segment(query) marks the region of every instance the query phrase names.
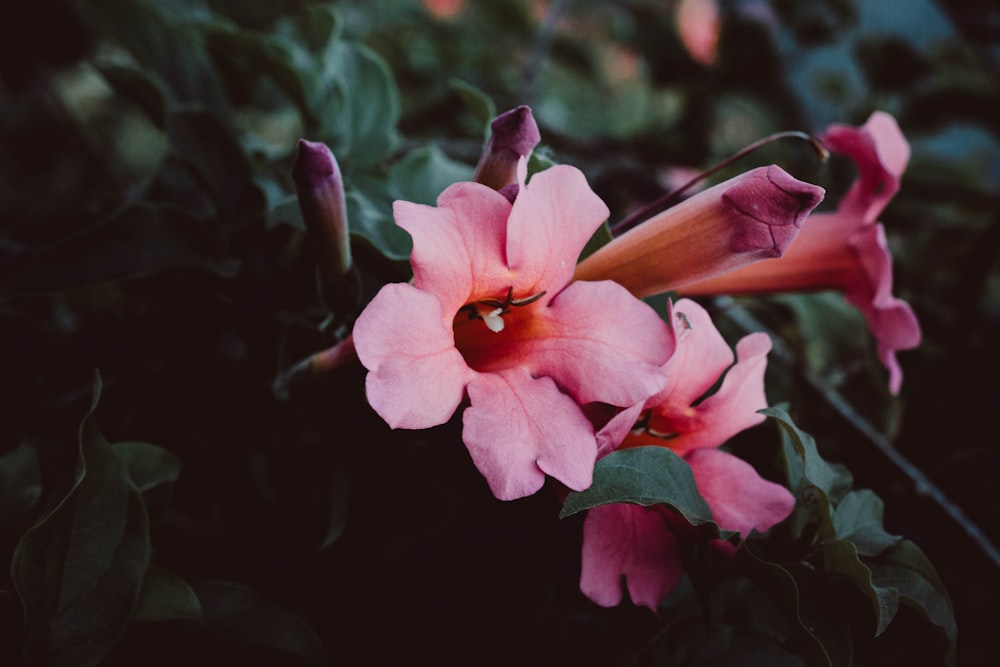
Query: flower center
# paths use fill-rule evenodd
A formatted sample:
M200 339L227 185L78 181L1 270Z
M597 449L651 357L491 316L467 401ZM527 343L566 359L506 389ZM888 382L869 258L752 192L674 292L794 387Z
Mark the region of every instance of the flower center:
M455 345L471 368L481 371L494 370L512 365L513 347L526 336L530 336L532 315L528 307L546 295L544 291L519 299L514 298L513 287L508 287L506 294L500 299L491 298L474 301L460 308L454 319Z

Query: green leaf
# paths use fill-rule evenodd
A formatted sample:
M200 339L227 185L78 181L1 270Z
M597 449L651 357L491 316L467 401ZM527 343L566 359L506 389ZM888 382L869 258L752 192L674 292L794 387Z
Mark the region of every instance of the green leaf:
M316 82L318 98L313 101L314 108L322 109L321 138L330 138L332 147L343 165L370 165L391 156L398 142L397 127L400 115L400 103L398 90L390 69L381 56L364 46L336 40L332 42L321 60L322 67Z
M667 447L633 447L614 452L596 462L592 486L583 492L570 492L560 512L560 519L597 506L613 503L628 503L646 506L661 504L671 507L693 525L705 525L716 535L729 536L731 532L719 530L713 521L710 508L698 491L689 465Z
M801 657L790 653L778 643L772 635L756 630L717 623L703 624L690 628L668 649L672 665L700 666L707 665L739 665L743 667L804 667L806 663Z
M388 258L395 260L408 260L412 247L412 240L408 233L394 223L391 206L392 197L385 182L370 174L359 172L352 175L352 182L345 195L349 222L352 234L363 239Z
M203 613L199 599L190 585L182 578L170 571L152 563L146 572L134 617L135 621L158 621L183 619L203 621Z
M849 491L836 507L833 517L833 527L838 538L852 542L861 556L874 556L900 541L901 537L889 534L883 527L884 502L871 490Z
M433 143L409 152L404 158L394 165L389 174L390 187L394 190L398 198L412 202L433 205L443 190L456 182L471 180L474 168L451 159Z
M72 289L87 285L128 280L144 277L166 268L180 266L201 266L227 277L233 276L238 268L238 261L218 258L219 244L213 232L206 224L175 207L140 204L117 212L107 219L38 253L26 270L14 275L0 290L2 294L29 294Z
M126 464L103 438L96 424L96 410L102 386L97 377L91 410L80 425L78 466L72 488L55 509L26 532L18 544L12 560L11 576L25 609L24 647L32 662L52 667L96 665L103 660L121 639L137 605L150 554L147 517L140 493L130 481Z
M10 451L0 456L0 534L2 534L2 529L27 519L41 496L41 479L37 449L28 444L22 443Z
M856 584L871 601L875 618L875 637L881 635L898 612L899 596L897 589L878 585L873 580L871 569L860 559L856 546L851 542L844 539L825 542L823 551L824 561L824 568L828 572L844 576Z
M171 452L159 446L143 442L120 442L113 445L114 450L126 463L130 477L137 488L145 496L149 492L163 485L172 485L177 479L180 473L181 463L180 459Z
M482 128L484 141L489 138L491 131L491 122L497 115L496 107L492 98L480 89L460 79L454 78L449 80L449 84L469 112L475 125Z
M578 262L592 254L597 250L613 240L613 236L609 226L606 221L600 225L591 237L581 252Z
M839 499L850 486L851 480L846 468L831 465L820 456L813 438L795 425L788 413L780 408L773 407L758 411L777 422L787 445L789 445L796 456L787 456L789 447L785 447L789 470L790 487L795 491L801 490L805 484L821 491L833 500Z
M942 631L949 643L948 664L954 664L955 642L957 631L953 607L949 596L935 568L919 547L909 540L903 540L890 547L870 562L873 583L879 586L896 590L904 604L914 608Z
M815 572L799 564L784 565L768 561L755 554L751 547L745 546L737 552L737 562L751 579L755 581L770 595L792 625L794 633L791 638L791 644L799 654L805 657L810 667L851 667L853 651L849 624L824 603L824 594Z
M211 580L197 583L194 588L201 602L206 621L212 629L230 640L267 647L291 655L305 658L318 665L326 665L323 645L311 627L299 616L279 607L269 604L250 588L233 582Z

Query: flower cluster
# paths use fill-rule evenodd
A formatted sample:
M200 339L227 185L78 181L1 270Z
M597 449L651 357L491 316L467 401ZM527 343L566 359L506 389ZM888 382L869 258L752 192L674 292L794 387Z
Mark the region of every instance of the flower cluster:
M919 342L919 329L910 307L891 296L891 265L882 228L874 221L897 188L909 151L891 116L876 113L862 128L831 127L822 138L831 151L852 157L861 175L833 213L810 214L823 198L823 188L795 179L776 165L754 169L701 192L634 227L578 262L585 246L610 213L577 168L558 165L528 176L527 158L540 138L529 109L521 106L498 117L473 181L448 186L433 206L396 201L394 221L412 237L412 282L384 285L356 320L351 337L313 361L339 363L355 354L367 370L366 393L371 406L391 428L422 429L442 424L461 412L463 442L495 497L509 501L536 493L552 477L556 493L585 490L592 484L595 462L615 451L639 447L666 447L685 461L718 526L745 539L752 531L765 532L791 514L795 499L785 487L762 478L750 464L720 448L730 437L764 420L764 374L772 341L762 332L744 336L732 351L703 307L687 298L669 302L665 319L639 299L674 292L691 295L794 289L838 289L868 317L895 392L902 378L894 353ZM683 573L678 539L690 539L685 521L666 507L613 503L591 508L584 523L580 590L600 605L617 605L626 588L633 602L654 609ZM333 211L337 230L343 228L342 209L330 202L302 209L307 218ZM308 175L296 174L306 191L343 192L319 187ZM726 553L734 547L728 542L715 545ZM323 221L313 219L309 228L323 229ZM300 150L316 151L316 145L304 142ZM324 170L339 181L337 169Z

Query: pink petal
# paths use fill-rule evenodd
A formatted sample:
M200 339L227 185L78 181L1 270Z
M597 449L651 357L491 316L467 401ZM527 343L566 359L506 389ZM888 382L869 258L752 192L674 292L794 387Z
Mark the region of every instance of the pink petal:
M474 296L478 298L502 297L505 287L512 284L505 257L507 219L512 206L501 194L481 184L465 182L452 185L441 194L435 207L401 201L394 202L394 213L397 224L408 232L414 240L411 258L415 287L439 296L444 316L449 319Z
M590 509L584 521L580 587L583 594L601 606L609 607L617 605L622 599L621 578L624 574L632 601L656 611L660 602L679 582L684 572L676 537L668 527L659 508L622 504L609 504Z
M471 405L464 413L463 439L475 464L498 499L511 500L534 494L544 484L544 474L550 475L570 488L579 491L590 487L596 455L596 443L592 425L572 399L559 391L550 377L533 378L524 368L514 368L501 372L476 374L467 387Z
M635 298L619 285L609 281L572 283L552 300L548 308L540 308L538 312L537 335L520 340L517 345L523 363L533 374L550 376L579 403L600 402L622 407L638 404L661 389L666 379L660 367L667 359L672 348L669 332L663 322L650 307Z
M525 163L522 159L519 169L520 187L509 218L507 238L507 257L510 268L518 274L518 285L534 285L537 292L546 290L551 297L568 283L573 274L580 252L596 230L609 216L609 210L602 200L590 189L582 172L570 166L556 166L534 175L530 183L524 185Z
M636 423L644 408L644 403L638 403L630 407L621 410L605 423L596 434L597 448L597 459L602 458L616 449L622 442Z
M668 304L676 346L674 353L664 367L669 381L662 391L646 403L650 406L668 404L682 410L689 407L717 382L722 373L733 363L734 355L729 345L719 333L707 311L697 303L688 299L683 299L674 304Z
M921 331L915 315L908 304L892 295L892 261L882 224L876 224L864 228L855 233L850 242L860 264L853 282L845 287L845 297L863 313L877 341L879 357L890 373L890 389L894 394L899 392L902 380L902 372L896 360L895 351L903 349L910 349L920 344Z
M821 139L833 153L846 155L856 162L860 175L838 206L838 211L858 216L860 224L870 224L874 222L893 196L898 191L900 179L909 159L910 151L909 146L898 125L892 116L883 112L874 112L865 125L858 128L844 125L834 125L828 128Z
M765 417L756 412L768 406L764 391L764 375L771 342L766 334L755 333L744 337L737 343L737 362L727 373L718 391L693 408L695 416L687 430L678 429L678 437L668 441L668 446L676 453L682 456L695 449L717 447L742 431L764 421ZM668 428L653 421L653 426L658 430ZM658 414L659 409L654 407L654 414Z
M744 539L754 530L763 533L790 515L795 503L794 497L784 486L762 479L750 464L732 455L717 449L699 449L688 454L685 459L690 465L699 491L711 508L714 518L722 529L738 531Z
M465 385L472 373L455 347L451 328L442 315L440 302L435 296L407 284L394 283L384 286L355 322L353 333L354 344L360 361L369 371L366 381L366 390L369 402L378 414L393 428L421 429L446 423L463 399Z

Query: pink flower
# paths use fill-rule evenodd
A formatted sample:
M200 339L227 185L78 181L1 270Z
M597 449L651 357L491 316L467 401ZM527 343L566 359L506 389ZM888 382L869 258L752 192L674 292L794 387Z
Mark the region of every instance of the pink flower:
M893 118L884 112L875 112L861 128L838 125L828 128L822 139L831 151L849 156L857 164L859 176L833 213L823 213L812 215L782 257L761 262L736 271L682 287L681 291L689 295L762 293L778 291L839 290L865 317L877 341L879 358L888 369L890 391L898 393L902 380L902 372L896 358L896 351L915 348L922 340L919 324L910 306L892 295L892 261L883 227L875 221L899 187L899 180L909 159L909 147Z
M614 282L571 282L576 259L589 238L609 212L575 167L557 166L537 174L527 185L524 160L518 167L519 190L513 204L497 191L478 183L456 183L440 195L436 207L396 201L395 221L413 237L413 284L386 284L357 320L353 334L358 357L367 370L366 389L370 405L393 428L422 429L447 422L467 397L469 404L463 415L463 441L496 497L509 500L532 494L541 487L547 473L575 491L590 487L597 450L596 433L580 406L594 401L624 408L640 403L664 387L663 365L669 354L669 332L653 311Z
M628 432L619 448L651 445L668 447L690 464L696 485L721 528L739 532L744 539L753 530L764 532L787 517L794 506L794 496L782 486L762 479L747 462L716 448L735 434L765 419L757 411L767 406L763 381L770 341L765 334L750 334L737 343L735 365L733 354L703 308L685 298L670 309L676 348L664 369L669 379L668 385L644 404L649 413L638 428ZM680 581L683 570L678 541L687 532L682 520L664 507L612 504L590 509L585 520L580 587L583 593L600 605L618 605L622 596L622 575L633 602L655 610L663 597ZM610 421L601 434L605 443L621 438L617 432L630 428L638 411L632 409ZM719 391L698 402L725 371Z

